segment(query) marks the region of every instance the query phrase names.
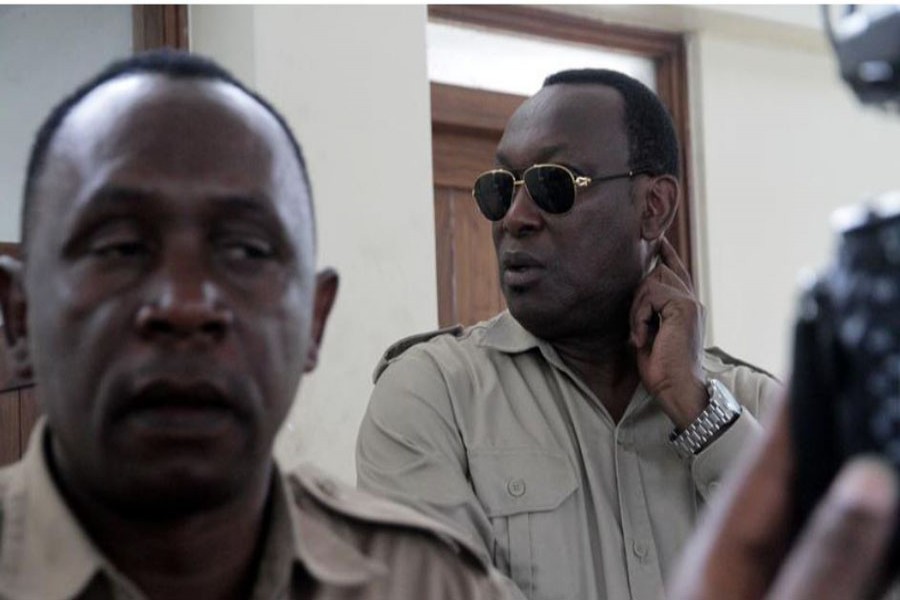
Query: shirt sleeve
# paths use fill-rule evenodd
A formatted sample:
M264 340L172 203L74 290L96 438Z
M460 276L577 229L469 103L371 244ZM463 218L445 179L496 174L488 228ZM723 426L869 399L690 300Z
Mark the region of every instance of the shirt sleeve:
M486 561L492 563L493 529L469 482L465 447L454 418L450 392L444 376L434 360L424 352L412 348L389 366L378 378L359 432L356 451L357 485L361 488L407 504L443 521L469 537L474 546L482 552Z
M750 375L737 377L731 391L744 408L740 416L716 439L691 459L691 472L697 489L705 501L709 500L719 487L719 483L735 460L750 443L761 435L762 429L759 420L764 418L783 390L782 386L775 380L762 374L754 373Z

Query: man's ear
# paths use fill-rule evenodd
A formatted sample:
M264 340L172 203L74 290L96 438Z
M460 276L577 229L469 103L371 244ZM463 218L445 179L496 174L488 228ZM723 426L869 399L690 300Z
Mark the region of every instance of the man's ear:
M310 344L303 371L307 373L314 370L318 363L319 351L324 334L325 326L335 300L339 284L339 277L335 269L327 268L317 273L313 319Z
M644 192L644 200L641 229L641 235L644 240L655 241L662 237L671 225L674 220L678 206L680 194L680 187L677 179L669 174L651 178Z
M27 333L27 304L25 299L22 264L18 260L6 255L0 255L0 310L2 310L4 340L9 351L8 355L11 361L11 369L16 381L25 381L32 378L32 368L29 351Z

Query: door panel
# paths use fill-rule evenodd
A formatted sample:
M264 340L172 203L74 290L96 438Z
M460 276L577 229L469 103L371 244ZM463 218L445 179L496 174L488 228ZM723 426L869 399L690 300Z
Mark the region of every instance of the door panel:
M25 452L33 427L42 413L38 401L36 388L32 386L19 389L19 415L20 437L20 444L21 454Z
M490 317L505 309L505 303L499 286L498 269L490 233L490 223L479 213L469 190L462 190L447 186L437 186L435 190L435 209L437 230L445 233L438 236L437 266L439 281L439 319L442 326L458 323L471 324Z
M0 393L0 467L18 460L21 451L19 421L20 417L19 390L13 390Z
M468 325L491 317L506 308L498 280L498 269L491 236L491 224L480 213L471 194L471 186L477 176L494 165L494 155L506 122L525 97L439 84L431 84L433 125L432 134L439 311L440 327L461 323Z

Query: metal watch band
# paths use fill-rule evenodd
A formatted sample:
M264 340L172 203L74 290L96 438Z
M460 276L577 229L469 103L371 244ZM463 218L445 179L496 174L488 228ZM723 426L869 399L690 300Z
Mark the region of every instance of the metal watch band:
M670 440L679 454L685 458L695 455L709 444L717 435L721 431L737 419L742 410L727 388L719 381L711 379L706 382L709 395L709 404L699 416L680 434L676 430L671 434Z

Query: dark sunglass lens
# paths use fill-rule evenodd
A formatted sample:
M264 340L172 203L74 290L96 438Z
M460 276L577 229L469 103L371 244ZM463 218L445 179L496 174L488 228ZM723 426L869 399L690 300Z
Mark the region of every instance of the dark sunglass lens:
M568 211L573 205L575 197L575 187L572 178L565 169L555 166L539 166L529 169L524 175L524 182L531 197L539 208L548 213L559 214Z
M480 209L486 218L492 221L501 220L510 206L514 191L515 183L513 176L509 172L495 171L482 174L475 182L473 189L473 194Z

